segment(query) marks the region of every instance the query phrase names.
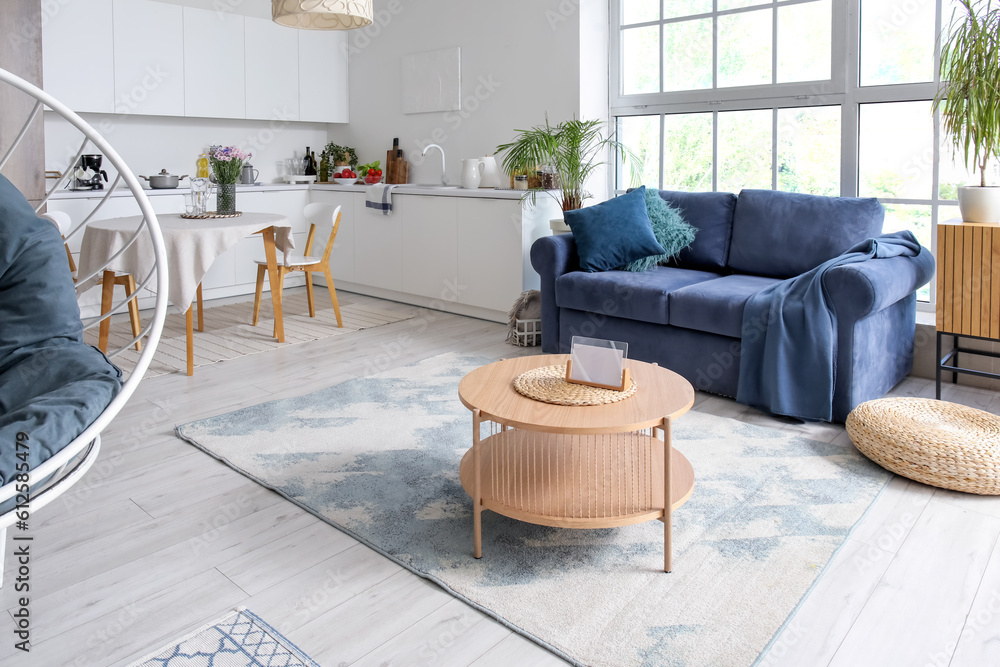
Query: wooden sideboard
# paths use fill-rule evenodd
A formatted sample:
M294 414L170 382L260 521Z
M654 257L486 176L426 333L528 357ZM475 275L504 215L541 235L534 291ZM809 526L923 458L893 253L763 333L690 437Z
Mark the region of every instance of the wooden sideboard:
M937 251L937 297L936 318L937 340L936 395L940 400L942 372L952 372L952 382L957 382L957 374L962 373L990 378L1000 378L1000 374L960 367L959 362L960 353L999 358L1000 354L989 351L960 347L959 338L969 338L985 340L1000 340L1000 223L965 223L958 221L949 221L938 224ZM942 357L942 340L945 335L953 336L953 349Z

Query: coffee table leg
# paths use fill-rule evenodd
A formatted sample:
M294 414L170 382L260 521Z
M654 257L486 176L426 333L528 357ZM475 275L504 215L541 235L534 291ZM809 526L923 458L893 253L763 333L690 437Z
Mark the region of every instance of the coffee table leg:
M664 418L662 423L664 447L664 572L670 573L672 569L672 489L671 461L672 455L671 422L670 418Z
M481 453L480 430L481 419L480 410L476 409L473 412L473 447L474 469L474 557L478 559L482 557L481 513L482 509L481 476Z

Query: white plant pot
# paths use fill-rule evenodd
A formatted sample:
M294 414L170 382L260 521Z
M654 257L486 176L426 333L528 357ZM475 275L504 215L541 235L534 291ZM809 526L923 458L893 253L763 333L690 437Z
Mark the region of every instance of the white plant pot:
M571 229L565 222L563 218L550 219L550 228L554 234L564 234L571 233Z
M958 188L958 200L963 221L979 223L1000 223L1000 187L994 186L966 186Z

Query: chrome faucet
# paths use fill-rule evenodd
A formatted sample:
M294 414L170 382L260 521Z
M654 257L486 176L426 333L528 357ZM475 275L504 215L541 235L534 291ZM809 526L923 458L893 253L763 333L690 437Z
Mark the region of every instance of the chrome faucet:
M442 146L435 144L429 144L422 150L421 156L426 156L427 152L432 148L435 148L439 150L441 154L441 162L442 166L441 183L444 187L448 185L446 175L445 156Z

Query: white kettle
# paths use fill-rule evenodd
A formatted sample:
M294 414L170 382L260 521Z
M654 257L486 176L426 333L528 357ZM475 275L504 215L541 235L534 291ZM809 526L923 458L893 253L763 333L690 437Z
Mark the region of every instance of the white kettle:
M481 158L462 159L462 172L461 179L462 187L468 189L475 189L479 187L481 182L483 170L485 163Z
M501 171L494 156L486 156L481 159L484 164L480 186L482 188L496 188L505 187L502 181Z

